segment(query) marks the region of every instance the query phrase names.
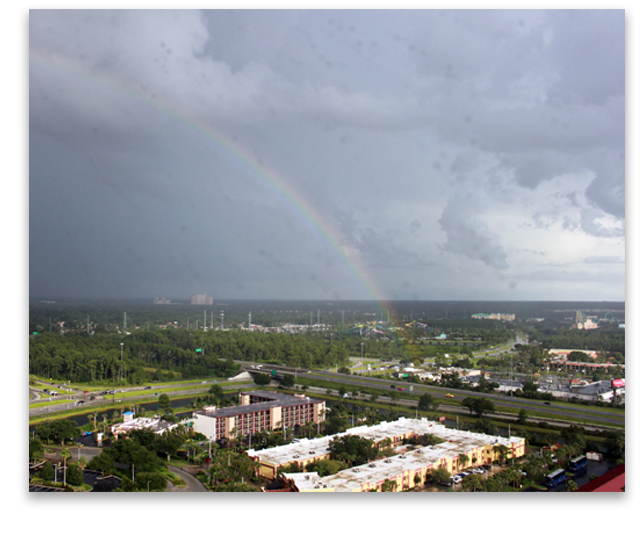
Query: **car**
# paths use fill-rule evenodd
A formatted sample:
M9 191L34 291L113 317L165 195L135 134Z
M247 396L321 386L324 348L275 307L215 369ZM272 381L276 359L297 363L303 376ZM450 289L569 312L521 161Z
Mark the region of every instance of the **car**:
M549 402L544 402L545 405L551 405L551 403Z
M147 386L143 389L147 390L151 390L152 388L151 386Z
M91 401L96 399L95 396L91 396L90 398L90 402Z
M394 389L397 387L394 385L390 385L390 388Z
M404 391L404 388L400 387L398 387L397 390L402 391Z
M450 398L454 398L454 395L450 393L448 393L444 395L446 396L444 397Z
M86 394L90 393L86 390L82 393Z
M462 480L463 479L459 476L456 476L452 477L452 482L456 484L460 483Z

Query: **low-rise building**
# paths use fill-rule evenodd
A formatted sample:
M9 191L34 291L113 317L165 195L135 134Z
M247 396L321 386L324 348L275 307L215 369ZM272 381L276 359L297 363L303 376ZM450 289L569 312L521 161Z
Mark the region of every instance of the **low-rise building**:
M128 411L122 414L123 422L111 426L112 435L117 439L119 435L126 434L133 430L150 429L157 435L161 435L166 431L170 431L177 427L178 424L162 420L159 416L155 416L152 418L141 417L135 418L133 412Z
M277 478L278 469L295 463L302 469L311 462L329 458L329 442L334 438L350 434L368 438L379 444L386 439L397 454L393 456L341 471L334 475L322 478L315 472L283 473L279 478L293 491L363 491L380 490L385 480L396 482L396 491L410 489L424 482L428 474L434 469L443 466L452 474L464 470L459 455L466 454L468 466L480 465L498 460L504 446L507 458L523 456L525 451L525 439L516 437L501 437L446 428L443 424L422 419L401 419L391 422L383 422L374 426L358 426L339 434L311 440L303 439L280 447L257 451L249 450L248 455L259 464L259 474L270 479ZM433 434L445 442L421 448L413 445L405 445L404 442L424 434Z

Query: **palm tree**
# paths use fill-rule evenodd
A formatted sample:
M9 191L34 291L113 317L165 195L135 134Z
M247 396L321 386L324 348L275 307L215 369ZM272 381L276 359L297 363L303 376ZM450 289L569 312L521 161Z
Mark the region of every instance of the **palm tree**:
M466 467L469 461L469 457L465 454L461 453L458 457L458 464L462 467L460 468L466 469Z
M503 464L506 460L506 458L510 450L509 448L504 445L499 444L501 445L496 445L496 451L498 455L498 458Z
M70 458L71 458L71 453L67 448L63 448L60 453L60 455L63 460L63 485L66 486L66 460Z

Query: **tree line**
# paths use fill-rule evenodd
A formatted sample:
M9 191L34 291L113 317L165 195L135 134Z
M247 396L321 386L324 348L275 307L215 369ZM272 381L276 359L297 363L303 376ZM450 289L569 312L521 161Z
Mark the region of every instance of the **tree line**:
M108 381L115 384L138 384L160 380L206 377L230 377L236 374L239 368L235 361L245 360L260 363L280 363L307 368L323 368L348 362L348 352L343 345L309 336L278 334L260 334L240 332L202 332L182 330L142 331L126 335L110 334L89 336L80 334L68 335L49 333L29 337L29 373L40 377L89 383Z

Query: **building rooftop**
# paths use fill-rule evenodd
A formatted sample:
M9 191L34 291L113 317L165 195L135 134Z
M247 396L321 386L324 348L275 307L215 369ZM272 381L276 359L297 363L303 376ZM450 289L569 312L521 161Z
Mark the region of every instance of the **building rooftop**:
M463 453L467 453L484 445L502 444L509 447L513 443L518 443L524 440L516 437L506 438L476 433L472 433L447 428L441 424L431 423L430 429L424 433L433 433L446 441L437 445L418 448L407 446L401 447L395 456L378 460L359 466L343 470L334 475L321 478L317 473L285 473L284 477L293 481L301 491L311 490L344 491L352 491L359 490L366 484L371 486L402 475L406 471L412 472L427 467L432 467L441 460L447 458L452 459ZM403 418L405 424L412 421Z
M296 394L294 395L268 391L259 390L248 392L242 392L241 395L254 395L269 401L267 401L246 405L240 405L213 410L202 409L196 413L210 417L228 417L260 411L268 410L274 407L285 407L294 406L307 403L326 403L321 399L308 397L302 394Z
M516 437L501 437L463 431L447 428L442 424L429 421L425 418L419 419L411 419L401 418L396 421L385 422L372 426L359 426L338 434L312 439L299 439L290 444L263 450L248 450L248 456L280 466L300 460L308 459L327 455L329 451L328 447L329 443L333 438L348 435L357 435L378 442L388 438L392 440L397 437L413 435L434 434L446 442L433 446L423 448L424 460L429 459L433 462L440 458L433 459L433 448L436 456L445 457L451 457L453 452L457 455L483 445L501 444L509 447L513 443L520 443L523 439ZM384 463L389 471L391 463ZM360 468L376 468L365 465Z

